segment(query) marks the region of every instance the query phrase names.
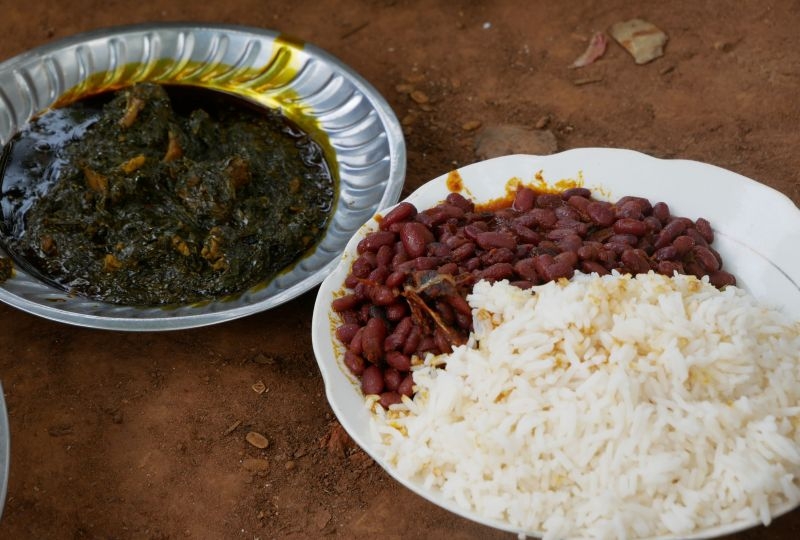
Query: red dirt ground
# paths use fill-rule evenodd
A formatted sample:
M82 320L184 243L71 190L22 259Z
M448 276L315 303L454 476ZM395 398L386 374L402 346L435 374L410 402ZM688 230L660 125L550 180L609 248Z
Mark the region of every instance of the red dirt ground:
M327 404L309 339L315 290L275 310L210 328L172 333L131 334L72 328L0 306L0 377L5 387L13 439L9 495L0 529L1 538L423 538L512 538L450 514L402 488L343 436ZM125 23L179 20L224 22L277 29L327 49L363 75L384 94L406 127L409 169L403 195L441 173L476 160L473 141L482 128L465 130L464 123L538 125L553 131L560 149L589 146L630 147L656 156L696 159L728 168L777 188L799 203L800 54L797 45L800 11L796 2L678 1L674 2L426 1L382 0L286 1L230 0L224 2L77 0L70 2L2 2L0 60L79 31ZM566 68L583 50L591 33L637 15L652 21L670 35L665 56L640 67L614 42L600 62L577 71ZM751 540L800 538L800 510L730 538ZM270 447L259 451L244 440L248 430L266 434ZM424 92L431 100L423 109L408 96L409 87ZM259 395L250 387L261 380L269 390Z

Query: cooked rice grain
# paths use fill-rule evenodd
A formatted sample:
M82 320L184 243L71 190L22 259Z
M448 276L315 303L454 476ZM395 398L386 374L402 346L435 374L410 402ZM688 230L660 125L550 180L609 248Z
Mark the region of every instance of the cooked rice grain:
M400 476L416 479L481 517L505 522L524 531L543 531L546 539L579 538L632 538L666 534L685 535L700 529L743 520L758 520L768 525L775 507L800 502L800 435L797 430L800 407L800 323L761 305L741 289L731 286L722 291L691 276L666 277L652 273L634 278L614 274L602 277L580 275L523 291L505 282L477 284L470 298L476 328L469 344L441 357L430 356L415 372L416 398L387 412L375 406L374 425L379 450Z

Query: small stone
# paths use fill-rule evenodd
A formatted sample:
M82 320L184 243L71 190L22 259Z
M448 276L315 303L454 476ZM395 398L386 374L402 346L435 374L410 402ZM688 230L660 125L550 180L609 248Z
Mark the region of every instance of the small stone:
M413 73L403 78L403 79L409 83L414 84L419 83L425 80L425 76L423 74L419 73Z
M269 356L263 353L259 353L252 359L255 363L263 365L270 365L275 363L275 359L271 356Z
M413 101L418 104L425 104L430 101L429 97L423 92L419 90L415 90L410 93L410 96Z
M267 438L263 435L259 433L250 431L246 434L246 440L253 446L260 449L265 449L269 446L269 442Z
M477 129L482 125L481 121L477 120L471 120L463 123L461 127L463 131L473 131Z
M315 513L314 518L314 522L318 529L324 529L330 521L332 517L331 512L326 509L321 509Z
M429 112L433 110L433 106L427 103L423 103L425 104L420 104L419 107L422 111L427 112Z
M260 394L258 395L263 394L266 390L266 386L264 382L263 381L259 381L252 385L252 389L257 393Z
M242 464L243 468L252 473L265 472L268 470L269 466L267 460L263 459L251 458L243 460Z
M640 19L632 19L627 21L615 23L609 31L613 38L632 55L637 64L644 64L664 55L664 46L668 40L667 35L651 23Z
M290 471L295 469L296 465L296 462L292 460L290 460L285 463L285 469Z
M540 130L546 128L550 121L550 117L549 115L545 115L541 117L540 117L535 124L535 128Z
M478 158L485 159L507 155L517 154L548 155L557 152L557 142L553 133L548 130L531 130L519 125L496 125L485 127L477 137L475 143L475 153Z
M116 424L120 424L123 423L123 415L121 411L118 410L113 413L112 418L112 422Z
M403 126L410 126L415 123L417 119L417 115L411 114L406 114L401 121L401 122Z
M395 90L399 93L404 94L410 94L414 89L412 85L408 84L399 84L395 86Z

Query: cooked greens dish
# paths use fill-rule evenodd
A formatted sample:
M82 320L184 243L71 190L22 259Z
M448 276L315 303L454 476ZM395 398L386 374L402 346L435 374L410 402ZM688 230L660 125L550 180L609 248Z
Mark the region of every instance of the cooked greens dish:
M18 265L69 292L112 303L130 305L184 304L236 294L272 278L311 250L322 235L334 204L336 185L320 146L278 111L259 108L219 92L187 87L169 87L146 83L89 98L49 111L34 120L3 150L2 233L4 246Z

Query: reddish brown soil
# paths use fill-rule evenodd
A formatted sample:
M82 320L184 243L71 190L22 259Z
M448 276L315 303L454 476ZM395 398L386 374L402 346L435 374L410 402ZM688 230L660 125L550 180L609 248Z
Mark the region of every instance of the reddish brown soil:
M9 496L0 528L1 538L465 538L511 538L440 510L398 485L343 436L328 407L310 343L309 330L315 290L275 310L211 328L173 333L131 334L80 329L46 321L0 306L0 376L5 387L13 438ZM464 123L545 125L555 134L560 149L587 146L628 147L658 156L696 159L723 166L773 186L799 202L800 55L797 45L800 11L795 2L680 1L639 3L630 1L517 2L336 0L332 2L239 0L221 2L84 0L65 2L2 1L0 60L76 32L123 23L174 20L215 21L278 29L325 48L360 72L385 95L407 128L408 173L404 194L447 170L476 160L473 145L477 132L463 129ZM633 16L645 17L667 32L670 39L664 57L640 67L615 43L598 63L578 71L566 68L583 50L592 32ZM753 539L800 538L800 510L732 538ZM248 444L244 436L251 430L265 434L271 444L262 451ZM420 108L400 85L409 85L430 97L430 107ZM250 387L261 380L268 390L259 395Z

